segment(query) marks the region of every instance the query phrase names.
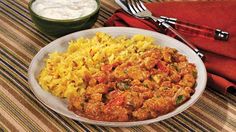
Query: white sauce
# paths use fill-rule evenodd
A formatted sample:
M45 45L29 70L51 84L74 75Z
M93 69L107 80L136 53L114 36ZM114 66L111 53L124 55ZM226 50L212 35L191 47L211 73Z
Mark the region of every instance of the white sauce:
M81 17L88 15L97 9L97 2L94 0L36 0L32 5L32 10L37 14L44 17L54 19L62 20L69 19L73 19Z

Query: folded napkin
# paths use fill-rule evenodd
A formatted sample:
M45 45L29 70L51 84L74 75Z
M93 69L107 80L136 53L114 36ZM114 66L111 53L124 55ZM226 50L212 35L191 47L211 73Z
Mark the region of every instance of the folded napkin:
M200 25L205 25L214 28L219 28L230 33L230 37L228 41L220 41L202 37L198 37L188 34L180 32L182 35L196 46L202 51L203 51L206 57L205 65L207 69L208 75L208 87L215 89L223 93L227 93L227 89L231 88L235 90L236 88L236 12L236 1L226 1L224 2L176 2L154 3L147 3L146 5L148 9L152 12L155 17L164 16L177 18L181 20ZM105 24L105 26L126 26L140 28L149 30L158 31L158 27L154 24L148 21L135 18L127 14L121 10L117 10L114 15L109 18Z

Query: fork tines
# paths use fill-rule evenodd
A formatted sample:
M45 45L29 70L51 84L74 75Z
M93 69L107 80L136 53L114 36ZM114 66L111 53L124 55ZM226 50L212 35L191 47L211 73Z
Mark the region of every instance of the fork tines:
M128 7L131 12L131 13L135 14L139 12L145 11L146 9L146 8L143 3L139 0L126 0L127 2Z

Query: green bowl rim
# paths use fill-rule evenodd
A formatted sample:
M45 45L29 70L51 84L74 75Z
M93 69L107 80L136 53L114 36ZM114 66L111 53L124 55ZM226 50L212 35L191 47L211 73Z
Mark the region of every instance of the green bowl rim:
M31 0L28 5L29 11L34 15L42 19L53 22L74 22L76 21L85 19L90 17L97 13L100 8L100 0L95 0L97 4L97 6L96 10L95 10L91 13L85 16L72 19L54 19L41 16L34 12L31 8L32 5L35 0Z

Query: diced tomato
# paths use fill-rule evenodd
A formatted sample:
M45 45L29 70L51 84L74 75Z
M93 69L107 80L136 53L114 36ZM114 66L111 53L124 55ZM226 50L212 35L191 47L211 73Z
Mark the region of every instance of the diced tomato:
M111 70L121 64L120 62L116 62L112 64L108 64L101 66L101 70L107 72L113 71Z
M96 76L95 79L100 83L105 83L107 80L106 76Z
M114 89L108 85L107 84L104 88L104 93L106 94L110 91L108 90Z
M159 70L163 72L169 72L168 68L162 63L160 62L161 61L157 62L158 71Z
M123 104L124 100L124 96L121 95L117 97L107 103L107 106L119 106Z
M113 65L107 64L102 66L101 65L101 70L104 71L108 72L112 71Z
M158 70L153 68L154 69L149 70L149 74L148 72L149 76L151 75L154 75L158 73Z
M113 97L118 96L119 93L118 90L114 90L110 92L109 95L109 96Z
M119 95L115 98L109 101L105 106L104 111L109 111L110 108L114 106L120 106L124 103L125 99L122 93L121 95Z
M119 65L123 63L120 62L116 62L112 64L113 68L118 66Z

